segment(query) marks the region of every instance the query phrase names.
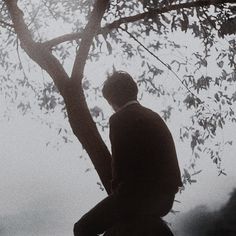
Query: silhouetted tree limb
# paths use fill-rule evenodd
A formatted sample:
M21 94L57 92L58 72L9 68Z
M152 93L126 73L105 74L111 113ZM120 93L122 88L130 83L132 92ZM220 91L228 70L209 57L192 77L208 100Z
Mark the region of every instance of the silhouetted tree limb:
M144 19L154 17L152 16L157 15L177 10L184 9L194 8L199 7L216 6L222 4L231 3L235 3L235 0L200 0L202 1L197 1L179 4L169 5L171 6L164 7L157 9L149 9L148 11L131 16L127 17L124 17L114 21L114 22L110 23L98 30L97 29L98 34L100 34L104 32L108 32L114 29L116 29L122 24L126 24L136 22ZM67 41L71 41L75 40L80 39L83 34L80 32L76 33L66 34L53 39L49 40L43 43L48 47L51 48L59 44Z
M51 76L60 93L63 97L66 105L69 121L72 128L73 132L79 140L87 152L107 192L110 193L111 167L110 163L111 159L110 153L108 150L100 135L88 109L81 82L83 76L83 72L85 64L91 44L93 38L96 33L108 2L99 0L95 3L93 12L83 34L81 44L75 60L73 71L72 75L73 79L70 78L65 71L62 65L59 61L44 44L35 42L23 18L23 12L19 9L15 0L5 0L8 10L12 20L15 31L21 43L22 47L28 55L34 61Z
M103 16L108 5L109 1L110 0L100 0L95 2L94 7L89 20L82 35L82 39L81 40L79 49L77 53L73 67L72 74L71 78L73 79L71 80L78 79L78 76L80 76L80 80L82 80L83 73L88 54L94 37L97 33L98 29L100 28L100 24Z
M213 5L216 6L227 3L235 3L235 0L206 0L190 2L172 5L156 9L150 9L142 13L127 17L121 18L101 28L101 21L109 2L108 0L96 0L88 22L83 32L64 35L43 43L35 42L23 18L23 12L17 7L17 0L4 0L12 20L15 32L20 40L22 47L28 55L34 61L51 76L60 93L63 97L66 105L69 121L73 131L89 155L107 192L110 192L110 186L111 172L110 163L111 161L110 154L99 133L87 106L81 82L83 77L84 68L94 36L100 33L108 32L119 27L122 24L135 22L147 18L151 18L156 15L176 10L187 9L194 7L201 7ZM73 68L71 78L65 71L61 63L51 52L50 48L60 43L70 40L78 39L80 37L80 46L77 52Z
M82 37L82 33L80 32L76 32L78 33L71 33L63 35L47 41L42 44L49 49L51 49L53 47L57 46L57 45L62 43L64 42L76 40L80 39Z
M33 39L31 34L23 18L23 12L19 9L17 5L17 1L6 0L5 2L6 4L12 20L15 31L17 35L20 40L22 48L23 48L30 58L40 65L40 67L47 71L53 79L55 84L59 90L62 95L66 84L66 79L68 79L68 76L59 61L47 50L40 43L36 43Z

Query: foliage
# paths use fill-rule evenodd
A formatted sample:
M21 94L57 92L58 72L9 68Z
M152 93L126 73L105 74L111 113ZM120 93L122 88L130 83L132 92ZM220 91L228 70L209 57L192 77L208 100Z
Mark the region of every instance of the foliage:
M193 155L188 168L183 170L183 179L185 183L195 182L191 177L201 172L196 170L196 161L203 155L208 155L216 165L220 174L225 174L222 164L221 150L226 145L233 145L231 140L218 141L221 130L231 122L235 123L235 107L236 95L235 88L236 79L235 40L235 33L236 5L228 3L210 4L200 5L197 0L194 7L181 7L171 11L172 6L186 4L185 1L166 0L158 1L149 0L131 1L111 0L102 21L103 30L94 37L87 64L97 63L106 58L113 60L115 69L121 67L120 60L128 68L132 61L137 61L137 82L142 92L141 97L150 94L166 104L166 109L159 109L166 121L170 120L173 113L179 114L185 111L190 117L180 128L180 140L189 144ZM38 108L47 113L61 112L62 116L67 117L64 102L55 86L44 72L32 63L21 48L19 41L14 31L5 1L1 1L0 5L1 45L0 50L1 76L0 74L1 87L0 92L10 104L16 104L17 108L24 114ZM38 42L45 42L62 34L83 32L93 8L94 1L81 0L59 1L52 0L48 1L20 0L19 5L24 13L24 18L34 40ZM107 126L106 117L101 108L101 93L98 86L90 79L83 81L83 88L89 104L91 114L103 131ZM56 44L49 48L64 66L68 73L71 69L71 62L75 56L75 52L81 42L81 37L73 38ZM123 18L122 23L113 28L105 27ZM131 21L130 16L138 15L144 13L146 14L138 20ZM199 47L190 48L195 44ZM30 95L34 100L28 99ZM89 102L91 98L95 103ZM184 39L189 38L191 42Z

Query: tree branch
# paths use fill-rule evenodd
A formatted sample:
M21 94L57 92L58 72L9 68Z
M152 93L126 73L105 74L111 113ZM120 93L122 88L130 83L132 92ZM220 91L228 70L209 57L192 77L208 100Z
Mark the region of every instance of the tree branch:
M18 8L17 4L17 0L4 0L5 2L11 17L15 31L20 40L22 47L31 59L35 61L40 67L47 71L49 75L53 78L55 84L59 90L62 95L64 92L65 86L69 78L61 64L48 50L48 49L44 47L42 43L36 43L33 39L29 30L23 18L23 12Z
M121 30L125 32L135 41L151 55L155 58L170 71L171 71L182 84L187 90L187 91L195 97L200 100L200 98L199 98L194 94L193 93L183 82L180 77L176 74L177 73L173 71L171 67L168 63L166 63L162 60L156 55L152 52L143 44L127 30L121 27L119 27ZM203 103L202 100L201 102Z
M121 18L103 27L98 30L97 31L98 34L102 34L104 32L108 32L114 29L116 29L122 24L127 23L131 23L142 20L145 18L149 18L154 16L155 15L161 14L176 10L193 8L194 7L204 7L214 5L218 5L228 3L235 3L235 0L199 0L201 1L196 1L187 3L177 4L166 7L161 8L152 10L151 9L146 12L140 13L132 16ZM81 38L82 34L81 32L77 32L79 33L74 33L66 34L50 40L44 42L44 45L49 48L51 48L63 42L76 40Z
M198 96L191 91L188 86L186 86L182 80L175 71L172 70L171 66L167 63L166 63L163 61L157 56L152 52L143 44L136 38L127 30L121 27L118 27L125 32L133 39L142 47L151 55L156 59L170 71L171 71L173 75L174 73L174 75L186 89L188 92L202 104L204 104L206 105L206 107L210 112L209 106L206 104L205 103L205 101L201 100Z
M82 33L80 32L76 33L71 33L63 35L47 41L43 43L42 43L46 48L50 49L58 45L59 44L69 41L77 40L81 38L82 37Z
M17 5L17 0L4 0L6 4L14 25L15 32L20 40L22 47L29 56L46 71L52 78L59 91L63 97L65 102L70 124L74 133L81 143L89 155L107 192L110 193L111 167L111 156L109 151L102 139L93 120L89 111L83 91L82 84L78 82L77 78L82 79L81 75L83 74L84 67L88 54L89 49L93 38L96 33L109 0L97 0L90 20L85 29L82 39L79 51L78 51L74 65L74 79L69 79L69 78L60 62L52 54L45 45L41 43L37 43L34 41L28 28L24 21L22 12Z
M99 31L101 21L109 2L109 0L96 0L95 4L88 23L87 24L83 32L79 49L76 56L72 71L72 75L71 76L72 80L78 80L76 79L82 80L84 68L91 45L94 37L97 33L98 29Z
M122 18L106 26L109 29L113 29L119 27L121 24L126 23L130 23L135 22L141 20L145 18L150 18L156 15L165 13L176 10L193 8L194 7L201 7L215 5L223 4L228 3L235 3L235 0L199 0L197 1L196 1L185 3L176 4L164 7L157 9L150 9L146 12L145 12L131 16Z

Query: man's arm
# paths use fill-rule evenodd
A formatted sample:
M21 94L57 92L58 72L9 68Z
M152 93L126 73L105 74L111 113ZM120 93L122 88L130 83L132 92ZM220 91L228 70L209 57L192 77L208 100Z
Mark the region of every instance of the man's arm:
M117 119L116 115L115 115L111 117L110 122L110 138L112 154L112 189L115 190L123 179L127 174L128 170L127 168L130 168L130 165L128 163L131 158L130 151L131 153L131 146L132 146L130 142L132 139L128 128L127 125L123 119Z

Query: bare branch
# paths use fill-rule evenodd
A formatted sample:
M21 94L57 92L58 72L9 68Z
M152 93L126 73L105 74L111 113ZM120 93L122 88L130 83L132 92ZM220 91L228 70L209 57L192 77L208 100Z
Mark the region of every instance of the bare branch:
M106 26L107 29L111 30L115 28L118 28L121 24L126 23L130 23L135 22L141 20L145 18L150 18L156 15L165 13L176 10L193 8L196 7L204 7L213 5L217 5L229 3L235 3L235 0L197 0L199 1L195 1L186 3L176 4L164 7L157 9L150 9L146 12L145 12L131 16L122 18Z
M88 23L87 24L83 33L79 49L77 53L73 67L72 74L71 76L72 80L78 80L76 79L82 80L84 68L89 51L90 48L94 37L97 33L98 29L99 31L101 21L109 2L109 0L96 0L95 4Z
M145 18L149 18L154 16L155 15L161 14L176 10L185 9L196 7L204 7L214 5L214 6L222 4L231 3L235 3L235 0L200 0L192 2L187 3L177 4L153 10L151 10L151 9L146 12L127 17L121 18L97 30L97 34L101 34L104 32L108 32L114 29L117 29L120 25L130 23L136 22L144 19ZM50 40L44 43L46 47L51 48L63 42L77 40L81 38L82 34L81 32L77 32L79 33L74 33L66 34Z
M33 39L29 30L23 18L23 12L18 8L17 4L17 0L4 0L6 4L12 20L15 31L17 35L20 40L22 48L23 48L30 58L40 65L40 67L47 71L49 75L53 78L55 84L61 93L63 94L67 80L65 80L69 78L61 64L51 53L51 52L40 43L36 43Z
M82 33L78 32L79 33L72 33L63 35L47 41L42 44L49 49L51 49L53 47L57 46L57 45L62 43L64 42L76 40L80 39L82 37Z

